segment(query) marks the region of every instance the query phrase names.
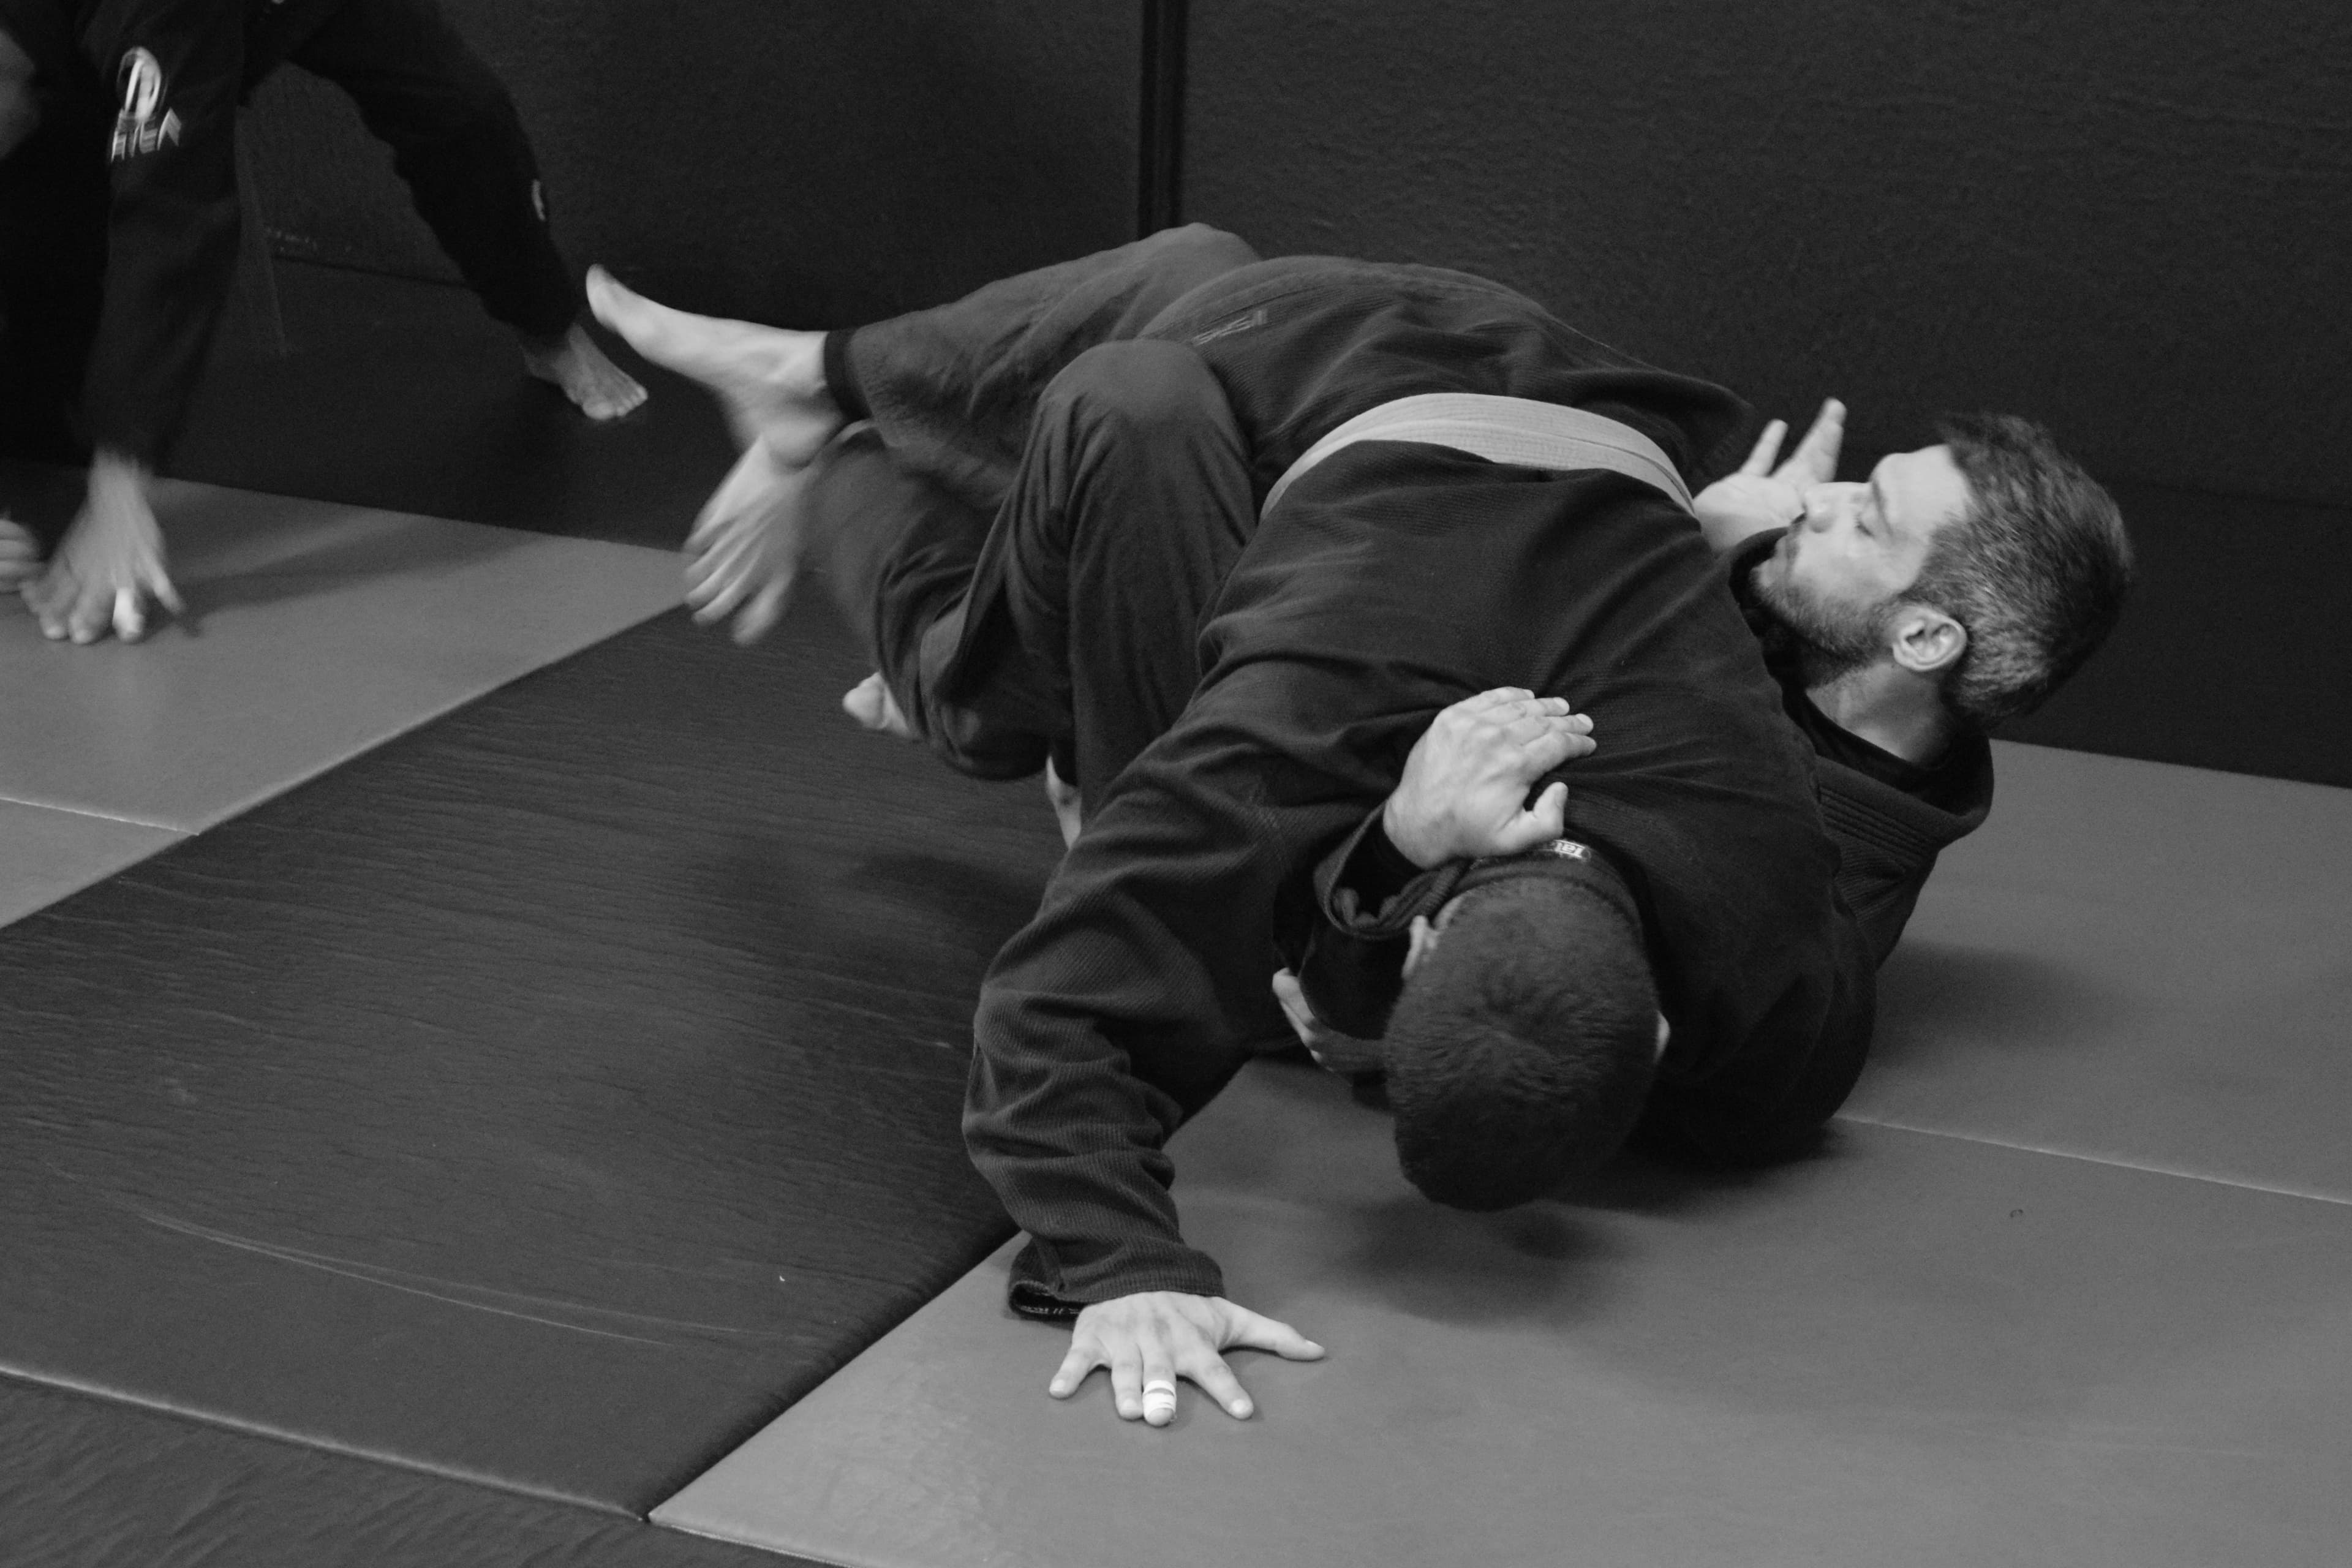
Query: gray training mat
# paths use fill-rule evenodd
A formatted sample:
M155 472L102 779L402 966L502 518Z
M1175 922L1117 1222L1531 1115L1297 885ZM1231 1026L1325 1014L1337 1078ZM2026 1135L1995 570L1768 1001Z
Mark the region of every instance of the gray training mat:
M1847 1127L1825 1157L1734 1184L1625 1165L1579 1200L1481 1217L1428 1205L1397 1174L1386 1118L1314 1069L1266 1063L1249 1069L1176 1142L1186 1230L1223 1261L1236 1299L1301 1328L1330 1351L1320 1364L1240 1358L1260 1413L1236 1423L1186 1389L1175 1426L1159 1432L1116 1419L1100 1373L1066 1405L1043 1393L1066 1336L1006 1313L1002 1251L654 1513L656 1523L861 1568L1356 1568L1365 1563L1973 1568L2000 1562L2121 1568L2331 1563L2352 1527L2341 1458L2352 1444L2352 1208L1914 1131Z
M1991 825L1948 855L1884 981L1879 1054L1819 1159L1730 1182L1622 1163L1574 1201L1482 1218L1427 1205L1397 1174L1385 1121L1318 1074L1260 1065L1181 1133L1175 1146L1186 1230L1223 1260L1237 1300L1296 1324L1334 1352L1318 1366L1244 1357L1260 1416L1236 1425L1187 1394L1176 1428L1158 1434L1115 1421L1099 1376L1068 1406L1043 1395L1062 1337L1005 1313L1002 1252L656 1513L675 1527L869 1568L976 1564L1426 1562L1714 1564L2334 1563L2352 1524L2339 1459L2352 1437L2352 1216L2339 1128L2348 1079L2345 862L2352 838L2352 795L2326 788L2006 745Z
M578 1507L643 1514L990 1254L1012 1229L965 1156L958 1129L973 994L989 956L1035 907L1060 843L1034 784L982 786L850 723L837 700L867 668L828 616L808 613L749 651L672 612L515 681L0 931L0 1374Z
M0 800L0 926L135 863L182 837L176 830Z
M2344 1132L2352 1097L2352 791L2022 745L1996 745L1997 795L1988 825L1945 853L1902 944L1882 973L1880 1025L1870 1067L1844 1111L1850 1117L2352 1202L2352 1142Z
M14 597L0 605L0 799L183 832L199 831L419 723L674 605L682 595L677 556L667 552L235 490L186 481L161 481L155 493L174 579L189 613L140 644L52 645ZM79 478L15 464L0 475L9 494Z

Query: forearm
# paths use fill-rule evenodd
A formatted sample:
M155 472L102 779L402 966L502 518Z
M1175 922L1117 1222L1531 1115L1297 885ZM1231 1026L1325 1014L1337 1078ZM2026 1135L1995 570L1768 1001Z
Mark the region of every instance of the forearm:
M104 154L110 189L105 294L85 380L84 412L92 443L155 467L183 423L236 267L241 216L235 160L236 100L243 62L242 11L235 0L153 0L107 13L111 27L84 35L80 45L120 97L109 141L91 152Z
M241 9L231 0L157 0L113 14L113 31L81 40L94 65L112 83L120 62L143 58L143 71L121 75L120 104L105 154L111 205L106 226L106 290L81 400L92 442L155 467L180 430L237 263L237 85L246 54Z
M1212 1258L1183 1242L1170 1187L1174 1171L1163 1145L1184 1113L1172 1098L1131 1075L1125 1058L1086 1026L1054 1027L1047 1018L1057 1006L993 988L984 994L976 1027L978 1047L964 1121L965 1143L976 1168L997 1192L1009 1215L1033 1239L1015 1275L1015 1300L1034 1312L1051 1303L1081 1305L1156 1289L1211 1296L1223 1294L1222 1274Z
M239 216L233 185L225 200L206 203L165 196L142 200L110 225L110 262L106 293L85 384L84 414L95 445L152 468L160 464L184 423L226 300L237 253Z
M131 500L144 504L152 470L150 466L129 453L101 446L93 456L88 480L88 494L92 507Z
M1295 863L1282 829L1183 761L1181 734L1129 770L1058 868L1036 917L1003 947L984 982L975 1018L975 1052L963 1125L970 1153L1015 1220L1036 1239L1036 1282L1062 1301L1090 1302L1153 1289L1222 1295L1216 1264L1183 1240L1170 1188L1174 1170L1164 1145L1181 1124L1219 1091L1262 1041L1283 1037L1286 1027L1266 985L1274 896L1284 866Z

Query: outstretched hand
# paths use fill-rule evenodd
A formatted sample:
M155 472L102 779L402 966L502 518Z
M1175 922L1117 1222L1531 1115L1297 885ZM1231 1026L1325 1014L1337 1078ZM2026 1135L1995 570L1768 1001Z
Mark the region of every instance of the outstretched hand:
M799 566L801 495L807 469L781 463L765 443L755 441L746 447L732 470L705 505L685 543L687 595L698 624L710 626L733 616L733 634L738 643L750 644L765 636L781 618Z
M1097 1367L1108 1368L1115 1406L1122 1418L1163 1427L1175 1418L1177 1378L1192 1381L1237 1420L1252 1415L1254 1405L1220 1352L1236 1347L1268 1351L1290 1360L1317 1361L1326 1352L1288 1326L1223 1300L1168 1291L1132 1294L1085 1307L1074 1324L1070 1347L1049 1384L1048 1393L1057 1400L1071 1396Z
M1741 468L1701 490L1692 504L1710 546L1720 553L1765 529L1789 526L1803 514L1805 490L1834 479L1843 436L1844 405L1834 398L1825 400L1811 426L1786 460L1774 465L1789 429L1785 422L1775 418L1766 426Z
M184 606L165 570L162 532L145 492L145 471L127 459L102 451L92 465L85 506L40 574L21 583L21 594L47 637L87 645L111 633L125 642L138 641L149 629L151 615L160 609L178 613Z
M1561 836L1568 786L1556 781L1529 806L1526 793L1543 773L1595 751L1591 716L1572 713L1565 699L1536 696L1525 689L1505 688L1483 692L1443 710L1409 753L1400 782L1383 807L1382 828L1397 850L1424 870L1450 859L1519 854Z

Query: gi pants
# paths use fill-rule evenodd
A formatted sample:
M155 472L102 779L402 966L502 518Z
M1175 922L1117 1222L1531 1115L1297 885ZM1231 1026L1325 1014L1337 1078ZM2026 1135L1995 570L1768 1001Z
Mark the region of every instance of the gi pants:
M562 334L581 312L582 289L551 243L537 165L509 95L449 25L433 0L296 0L257 22L246 38L244 87L248 91L284 59L338 85L354 100L370 132L390 146L418 211L492 316L533 337ZM0 452L73 464L88 460L92 437L77 416L104 295L110 202L108 139L114 117L109 86L87 72L43 103L43 123L0 167ZM169 308L211 317L225 301L213 298L173 300ZM189 388L156 386L154 398L183 401Z
M845 410L862 416L819 456L804 495L805 549L908 718L943 761L978 777L1015 777L1036 772L1049 756L1090 807L1114 776L1181 714L1201 676L1195 643L1202 618L1255 524L1255 504L1242 436L1213 374L1189 346L1137 337L1193 288L1256 259L1240 240L1197 226L991 285L951 305L828 336L827 376Z

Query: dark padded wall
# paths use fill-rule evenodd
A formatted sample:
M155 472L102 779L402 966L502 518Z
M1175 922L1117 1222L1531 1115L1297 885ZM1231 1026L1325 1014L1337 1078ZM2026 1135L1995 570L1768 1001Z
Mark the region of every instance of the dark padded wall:
M1456 265L1520 286L1594 332L1663 363L1713 374L1770 408L1806 411L1826 392L1847 397L1857 447L1905 446L1937 409L1982 405L2036 414L2102 474L2231 492L2352 503L2352 377L2344 373L2352 291L2352 10L2325 0L2090 0L2061 8L1961 0L1829 0L1767 7L1719 0L1192 0L1185 216L1240 229L1265 250L1334 250Z
M693 308L798 324L843 324L951 297L992 277L1130 238L1134 226L1139 5L1070 5L1053 0L444 0L444 8L514 93L541 158L560 239L575 261L603 260L644 287ZM356 114L336 90L289 68L265 84L246 123L264 207L280 252L411 276L452 277Z
M2038 416L2116 490L2141 545L2143 586L2110 647L2014 739L2352 785L2352 653L2333 632L2352 566L2352 11L2324 0L2090 0L2060 8L1946 0L1757 6L1720 0L1191 0L1182 213L1242 232L1264 250L1337 252L1454 265L1513 283L1592 332L1656 362L1723 380L1767 411L1804 419L1825 394L1851 404L1848 476L1885 449L1921 443L1937 411L1996 406Z

